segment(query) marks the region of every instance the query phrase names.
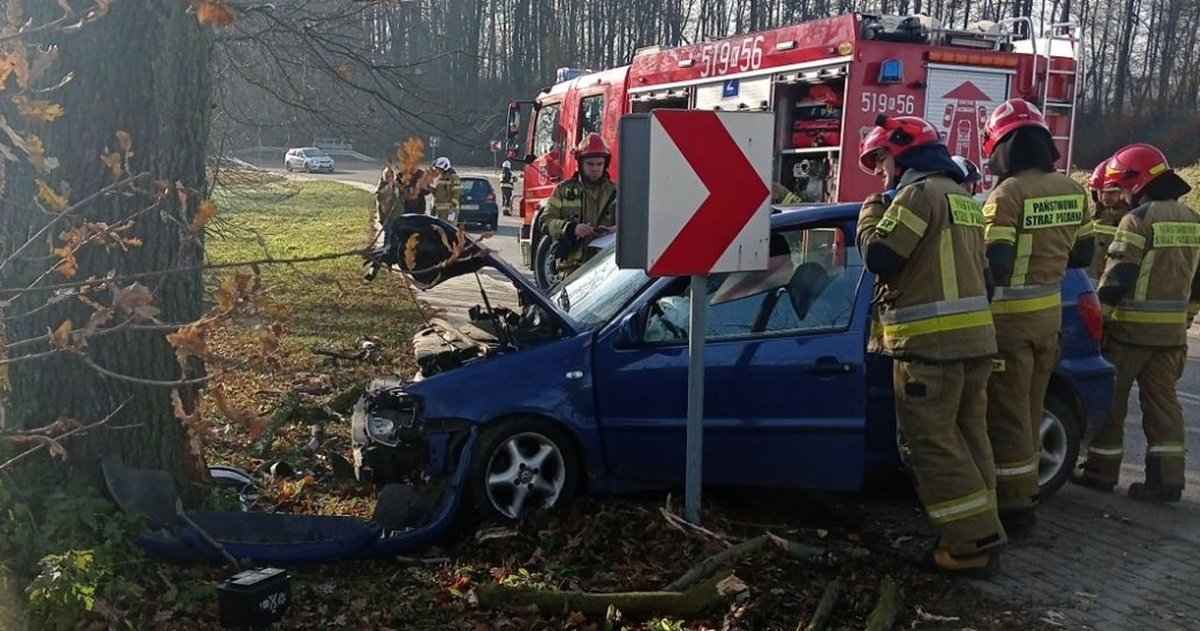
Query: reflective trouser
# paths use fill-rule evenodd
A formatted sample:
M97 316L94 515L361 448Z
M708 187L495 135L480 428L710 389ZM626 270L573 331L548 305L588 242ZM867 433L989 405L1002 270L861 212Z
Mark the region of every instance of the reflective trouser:
M1104 343L1104 354L1116 367L1117 374L1113 405L1108 420L1089 445L1085 465L1086 474L1102 481L1117 484L1123 455L1123 436L1129 396L1134 381L1139 385L1139 401L1143 416L1142 423L1148 446L1146 458L1146 482L1151 485L1184 486L1185 432L1182 413L1175 387L1185 369L1187 346L1163 347L1137 346L1106 339Z
M1051 374L1059 353L1059 333L1055 331L1044 335L1022 336L1005 335L997 331L998 352L987 387L987 430L995 457L996 489L1000 511L1034 508L1038 500L1038 468L1041 445L1040 429L1044 416L1044 402Z
M912 474L918 496L940 536L939 546L954 555L972 554L1004 542L1005 536L997 511L992 451L986 433L986 387L991 367L989 357L932 364L895 360L894 365L894 384L896 395L898 441L901 455Z
M457 213L451 204L445 203L435 203L434 207L435 215L439 218L453 223L457 218Z

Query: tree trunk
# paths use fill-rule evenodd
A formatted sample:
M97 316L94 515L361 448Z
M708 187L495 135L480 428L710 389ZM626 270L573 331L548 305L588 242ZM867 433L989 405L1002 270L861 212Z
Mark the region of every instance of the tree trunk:
M210 123L212 33L209 27L198 24L187 4L152 0L126 0L113 4L108 15L79 32L58 37L59 55L52 72L57 76L73 73L73 79L60 91L47 94L61 103L67 113L40 132L50 153L62 162L49 179L57 186L59 179L70 181L71 199L80 200L112 183L112 175L98 159L104 151L117 149L115 131L129 132L135 154L128 167L131 173L150 172L153 178L206 191L205 157ZM66 445L74 470L96 476L100 457L118 455L129 465L167 469L182 483L204 474L203 460L186 448L186 432L174 415L170 388L140 385L103 376L72 354L62 353L16 365L11 372L14 418L25 426L46 423L64 415L86 423L101 419L129 399L130 403L108 425ZM193 193L185 207L171 194L159 211L141 215L133 232L145 245L124 251L87 245L80 253L77 279L198 266L203 260L202 243L190 238L187 229L199 200ZM163 332L124 331L90 341L86 356L110 371L159 382L179 379L181 370ZM83 328L92 311L72 297L21 318L46 302L49 292L37 291L22 295L8 310L8 342L39 337L69 318L76 329ZM190 322L202 314L202 275L194 270L141 280L152 291L163 322ZM10 180L3 204L4 236L19 241L45 224L46 216L32 207L33 175L28 168ZM144 195L102 197L80 209L90 219L114 224L153 203L154 184L146 182ZM48 267L41 248L34 259L17 262L0 281L3 287L25 286ZM195 409L195 390L179 391L187 411ZM30 12L44 18L56 10L53 2ZM96 290L93 298L108 304L110 293ZM67 281L53 273L41 285Z

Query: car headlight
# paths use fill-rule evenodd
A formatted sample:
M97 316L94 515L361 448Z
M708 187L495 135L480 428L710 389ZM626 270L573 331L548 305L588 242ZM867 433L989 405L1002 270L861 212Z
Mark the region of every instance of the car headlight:
M387 418L376 416L369 416L366 421L366 428L368 435L373 439L385 443L395 443L395 425L393 421Z

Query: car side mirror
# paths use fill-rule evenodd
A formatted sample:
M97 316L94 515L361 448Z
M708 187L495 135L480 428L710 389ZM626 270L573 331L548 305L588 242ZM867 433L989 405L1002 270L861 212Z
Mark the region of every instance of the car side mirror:
M624 315L619 322L614 340L614 346L618 348L633 348L639 346L642 340L643 326L643 319L641 311L632 311Z

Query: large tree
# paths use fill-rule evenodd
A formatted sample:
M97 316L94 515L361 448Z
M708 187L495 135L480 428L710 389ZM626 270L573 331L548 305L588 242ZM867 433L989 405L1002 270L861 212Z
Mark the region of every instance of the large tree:
M9 358L39 356L9 365L12 425L38 426L65 416L84 424L111 417L108 423L66 443L71 464L93 475L102 456L118 455L131 465L168 469L183 481L203 472L201 455L178 417L193 414L202 370L194 359L182 358L167 337L179 324L195 321L202 313L202 237L196 216L206 190L205 156L210 124L212 28L198 23L197 14L212 18L213 4L161 0L100 1L95 21L73 12L82 1L26 3L28 24L45 25L40 41L19 40L26 57L50 68L34 74L37 84L24 91L54 100L64 109L60 119L45 115L18 146L37 135L60 164L33 159L10 162L0 209L0 285ZM4 97L22 89L16 76L8 77ZM175 341L184 350L198 340L187 332ZM5 112L8 122L21 120L18 112ZM57 57L38 54L53 46ZM92 278L109 279L103 284L85 282ZM95 335L84 333L91 321Z

